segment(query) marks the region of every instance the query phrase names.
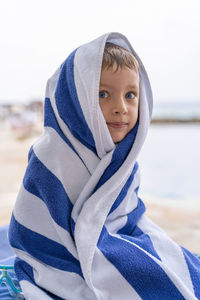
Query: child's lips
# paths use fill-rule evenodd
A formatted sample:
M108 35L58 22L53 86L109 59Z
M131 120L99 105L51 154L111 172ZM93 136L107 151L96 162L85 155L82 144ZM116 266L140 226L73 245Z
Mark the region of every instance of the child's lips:
M107 122L107 124L109 127L121 129L126 127L128 124L129 123L123 122Z

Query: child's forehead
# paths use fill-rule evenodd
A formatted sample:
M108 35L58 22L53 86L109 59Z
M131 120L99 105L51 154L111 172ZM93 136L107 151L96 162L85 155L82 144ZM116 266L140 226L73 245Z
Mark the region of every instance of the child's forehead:
M116 70L112 68L110 68L102 70L100 80L100 86L115 88L118 87L135 88L139 88L139 75L137 71L133 69L125 68L119 68L116 72Z
M137 67L133 66L129 66L123 65L125 64L120 65L115 62L111 65L105 66L102 65L101 72L109 70L113 72L113 73L117 73L120 70L132 70L137 73L139 73L139 71Z

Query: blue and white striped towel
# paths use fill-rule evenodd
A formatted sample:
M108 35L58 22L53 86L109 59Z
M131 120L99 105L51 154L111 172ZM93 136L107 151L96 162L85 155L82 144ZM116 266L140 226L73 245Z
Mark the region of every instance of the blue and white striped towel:
M145 216L145 206L137 194L140 183L139 168L136 160L146 136L152 113L152 97L150 83L141 61L126 38L118 33L108 33L91 42L76 49L64 62L47 83L45 106L44 134L34 143L30 151L27 170L15 206L10 224L9 235L10 242L17 256L15 263L15 270L27 300L50 299L85 300L158 299L185 299L189 300L200 299L200 261L188 251L174 242L157 226ZM103 52L106 41L118 44L134 54L139 61L140 89L139 119L135 127L120 144L115 145L112 140L98 103L99 99L99 84Z

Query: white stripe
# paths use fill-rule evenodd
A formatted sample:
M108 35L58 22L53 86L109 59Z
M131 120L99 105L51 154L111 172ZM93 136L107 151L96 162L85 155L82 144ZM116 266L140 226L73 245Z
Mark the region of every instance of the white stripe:
M142 300L135 290L121 274L115 267L115 266L111 264L109 260L107 260L101 251L97 247L96 249L93 262L92 271L92 280L97 297L98 300L112 300L110 299L118 300L127 299Z
M163 263L167 266L168 269L173 271L184 283L190 291L193 291L193 285L191 280L189 271L182 251L179 245L170 239L164 231L155 224L148 218L146 216L142 216L138 223L138 227L146 234L149 236L157 253L161 259Z
M122 215L124 216L120 216L115 219L114 219L110 221L111 220L106 220L105 225L108 231L114 233L116 233L127 224L128 217L126 216L128 215Z
M39 160L62 182L64 188L72 203L75 203L80 193L90 177L88 170L83 163L76 154L63 140L53 128L46 127L44 132L42 136L34 143L33 148L34 151ZM78 174L76 173L78 169Z
M34 280L38 286L35 290L35 296L41 291L40 287L45 289L50 292L64 299L69 300L69 299L78 300L82 299L87 300L95 300L96 298L95 296L88 287L82 277L75 273L60 270L47 265L34 258L25 252L21 250L14 248L15 252L16 252L17 256L29 264L33 268ZM39 299L44 299L35 297L34 300ZM29 290L25 290L27 291L27 295L29 295ZM50 298L44 298L45 300Z
M22 280L21 279L20 284L21 287L26 300L52 300L52 298L50 297L40 289L39 288L28 281L26 280Z
M71 237L68 231L64 230L62 227L55 223L48 210L48 209L43 201L34 195L30 193L22 186L21 186L13 212L16 220L21 224L27 228L56 242L67 248L66 249L78 260L77 251L74 242Z

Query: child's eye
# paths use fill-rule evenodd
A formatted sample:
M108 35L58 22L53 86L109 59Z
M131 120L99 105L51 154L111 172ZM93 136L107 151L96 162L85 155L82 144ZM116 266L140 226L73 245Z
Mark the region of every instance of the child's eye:
M108 93L105 91L100 91L99 94L99 98L104 98L108 97Z
M133 92L129 92L126 94L126 98L129 99L134 99L135 98L135 94Z

